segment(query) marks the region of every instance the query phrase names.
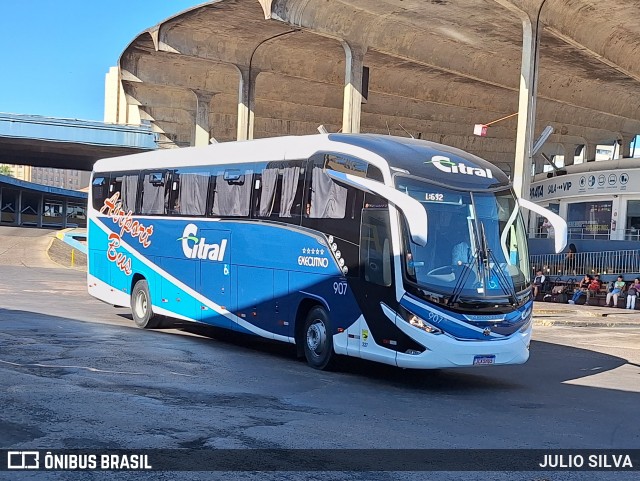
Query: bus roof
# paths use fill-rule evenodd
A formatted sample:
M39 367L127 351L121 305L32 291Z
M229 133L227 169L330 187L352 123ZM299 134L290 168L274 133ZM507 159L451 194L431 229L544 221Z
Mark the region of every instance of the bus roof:
M347 156L365 150L386 161L391 169L399 170L458 189L473 190L491 189L510 185L510 181L502 171L491 163L476 156L455 148L423 140L375 134L318 134L303 136L275 137L247 141L227 142L201 147L188 147L177 149L165 149L100 160L93 166L95 172L174 168L184 165L196 166L223 163L257 162L274 160L297 159L308 157L319 151L339 153L343 151ZM349 147L342 149L336 144L342 144Z
M490 189L509 185L510 181L503 171L486 160L456 148L424 140L376 134L329 134L330 140L360 147L375 153L386 160L391 168L408 171L410 174L456 188L473 190L486 188Z

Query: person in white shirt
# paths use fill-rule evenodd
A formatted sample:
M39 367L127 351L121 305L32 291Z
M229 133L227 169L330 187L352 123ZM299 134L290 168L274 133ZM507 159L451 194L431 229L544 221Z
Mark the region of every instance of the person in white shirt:
M545 281L545 277L542 272L541 270L538 270L534 279L533 284L533 291L534 299L538 296L539 292L543 285Z

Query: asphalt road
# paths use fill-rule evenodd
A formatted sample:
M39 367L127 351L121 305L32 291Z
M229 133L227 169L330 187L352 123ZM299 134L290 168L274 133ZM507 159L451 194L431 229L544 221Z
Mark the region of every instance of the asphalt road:
M297 359L290 347L242 339L223 340L173 329L146 331L134 328L128 311L103 304L87 295L82 272L0 265L0 448L22 449L265 448L407 448L640 449L640 328L536 327L530 362L522 366L494 367L454 370L410 371L354 360L346 360L338 372L318 372ZM636 479L633 473L554 472L344 473L127 473L105 472L28 473L0 472L0 479L376 479L527 480Z

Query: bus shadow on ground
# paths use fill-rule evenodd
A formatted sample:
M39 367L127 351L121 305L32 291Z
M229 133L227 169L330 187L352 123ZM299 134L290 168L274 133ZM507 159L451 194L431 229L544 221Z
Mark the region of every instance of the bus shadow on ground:
M623 358L590 350L540 341L531 341L531 358L523 365L469 367L426 370L406 369L352 357L340 356L333 374L344 376L357 376L390 386L437 391L467 391L503 389L517 390L529 384L531 379L543 378L548 385L554 385L583 378L613 370L628 364L634 365ZM292 345L205 325L193 324L167 319L163 324L163 329L173 329L201 337L204 342L210 339L217 341L228 347L271 357L280 361L299 361L302 369L307 369L312 373L320 373L309 366L304 366L304 359L296 358L296 348ZM118 314L122 317L131 318L130 314Z

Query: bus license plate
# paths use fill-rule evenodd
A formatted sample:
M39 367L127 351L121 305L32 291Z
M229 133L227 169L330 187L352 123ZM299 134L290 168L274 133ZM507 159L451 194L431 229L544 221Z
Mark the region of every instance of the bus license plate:
M476 356L475 356L473 361L473 365L488 365L495 364L495 355L478 355Z

